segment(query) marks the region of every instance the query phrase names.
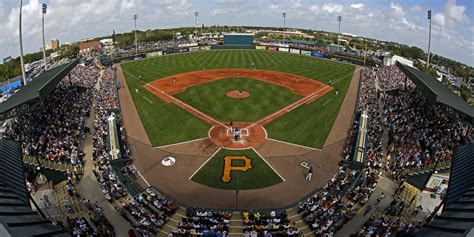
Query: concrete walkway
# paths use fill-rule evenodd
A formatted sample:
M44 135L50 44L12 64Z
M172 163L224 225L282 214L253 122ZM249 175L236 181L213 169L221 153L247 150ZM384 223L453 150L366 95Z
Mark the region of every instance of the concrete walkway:
M132 228L130 224L117 213L115 209L105 198L105 197L101 191L100 186L95 176L92 171L93 169L92 154L93 144L92 135L95 130L93 126L95 115L95 111L94 109L91 111L91 115L87 122L87 127L89 127L91 132L84 141L84 149L85 157L84 174L81 180L80 179L79 187L82 192L82 197L88 199L93 203L98 202L100 207L103 209L103 213L114 228L116 236L128 236L127 231ZM94 102L93 109L95 106L95 100Z
M376 210L380 210L380 211L384 210L388 208L393 199L394 192L396 188L396 184L388 178L382 176L379 179L375 190L372 194L370 198L368 203L370 203L374 208L365 216L363 215L367 204L363 206L360 210L349 222L344 225L342 229L337 232L336 237L345 237L349 236L353 233L359 232L365 223ZM375 207L376 200L382 192L385 194L385 198Z

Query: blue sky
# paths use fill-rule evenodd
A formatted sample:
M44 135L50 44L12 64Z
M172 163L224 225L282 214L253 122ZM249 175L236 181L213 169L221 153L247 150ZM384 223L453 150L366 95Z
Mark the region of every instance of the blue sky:
M336 17L340 14L343 18L341 31L358 35L401 43L427 50L428 21L426 17L426 10L433 9L432 52L474 66L474 1L462 0L433 0L429 1L397 0L354 1L300 0L208 0L201 1L189 0L53 0L46 1L33 0L24 0L24 43L27 52L36 51L41 47L40 23L41 2L48 2L48 12L46 16L46 39L58 38L62 42L75 42L82 38L111 34L113 28L118 32L130 31L133 27L132 14L139 14L138 27L142 29L165 28L179 26L192 26L194 22L193 11L200 11L199 22L208 25L239 25L282 26L281 12L287 12L286 22L288 27L305 28L336 32L338 27ZM18 56L18 0L0 0L0 57L10 56Z

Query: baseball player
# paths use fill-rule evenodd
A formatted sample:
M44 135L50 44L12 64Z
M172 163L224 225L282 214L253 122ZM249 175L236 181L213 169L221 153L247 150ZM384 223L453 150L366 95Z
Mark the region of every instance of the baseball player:
M234 141L238 141L239 139L240 132L238 128L236 126L234 129Z
M176 82L176 77L173 77L172 80L173 84L177 83Z
M305 179L309 181L311 180L312 175L313 171L312 167L310 167L306 177Z

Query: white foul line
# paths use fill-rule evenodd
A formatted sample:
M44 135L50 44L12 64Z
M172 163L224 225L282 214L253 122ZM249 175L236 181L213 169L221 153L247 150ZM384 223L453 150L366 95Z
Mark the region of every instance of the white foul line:
M267 140L271 140L272 141L281 143L293 146L295 146L308 149L314 150L321 151L321 149L310 147L302 145L291 143L275 139L271 138L267 138Z
M222 148L219 147L206 161L187 179L190 180L191 180L194 175L205 165L219 152Z
M173 100L177 101L181 103L186 107L200 114L218 124L227 128L227 126L220 122L205 114L193 107L174 97L159 89L155 87L149 83L145 83L137 78L136 76L122 69L120 68L122 67L118 67L121 71L126 73L130 75L144 84L144 86L148 86L158 91L166 96L171 98Z
M144 181L147 185L149 188L150 184L148 182L141 173L136 167L137 166L133 165L134 169L136 170L139 175Z
M141 96L148 101L152 104L154 103L146 97L145 96Z
M333 98L330 99L324 103L323 104L324 107L325 105L333 100Z
M316 96L313 94L316 94L329 87L330 87L330 85L326 85L326 86L317 91L312 93L308 96L303 98L302 99L295 102L280 110L273 113L274 114L269 115L255 123L246 128L248 128L252 127L270 118L284 110L285 110L288 112L295 109L304 104L305 103L302 103L291 109L289 108L292 106L293 106L299 102L307 101L307 100L311 99ZM339 79L332 83L332 85L333 85L346 78L352 75L357 71L362 69L360 67L353 72Z
M276 173L283 181L283 182L287 182L286 181L276 170L261 154L254 148L252 147L251 149L259 156L260 156L261 159Z

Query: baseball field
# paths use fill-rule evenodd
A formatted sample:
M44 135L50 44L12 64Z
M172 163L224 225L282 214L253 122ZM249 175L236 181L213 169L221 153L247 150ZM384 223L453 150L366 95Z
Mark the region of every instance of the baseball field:
M150 140L153 146L163 146L207 137L212 126L207 119L219 124L231 121L246 122L255 122L285 108L285 113L262 124L266 131L268 138L309 147L322 148L338 113L352 78L355 66L307 56L252 50L223 50L219 51L207 51L170 55L126 63L121 65L133 101ZM175 77L176 84L182 83L183 74L209 73L216 69L248 69L245 75L238 73L206 81L204 75L200 76L206 82L194 83L173 92L171 78ZM269 76L253 77L250 70L254 69L251 64L255 65L256 73L260 70L280 72L286 79L285 84L267 72ZM249 97L237 99L226 96L227 92L241 90L250 93ZM320 89L303 94L301 88L311 84L307 80L314 81ZM165 80L169 87L156 87ZM291 106L302 98L308 98L296 106ZM300 76L302 78L301 87L297 85ZM286 85L294 81L295 85Z

